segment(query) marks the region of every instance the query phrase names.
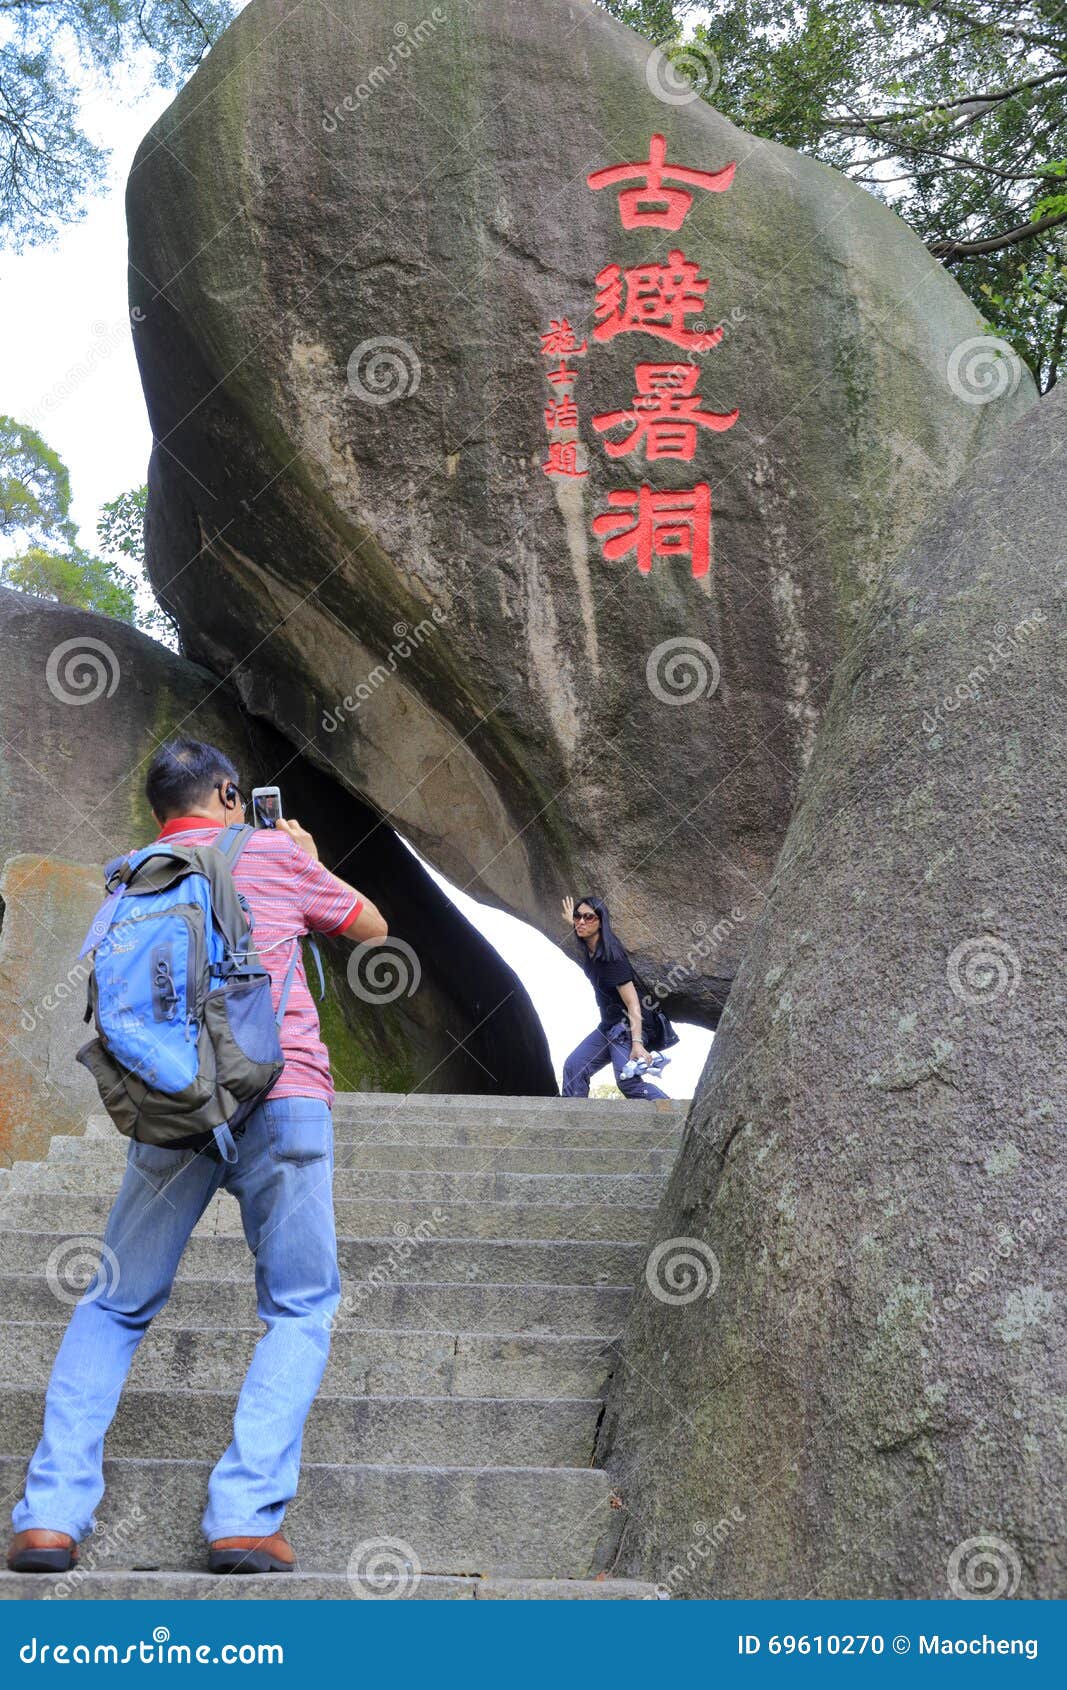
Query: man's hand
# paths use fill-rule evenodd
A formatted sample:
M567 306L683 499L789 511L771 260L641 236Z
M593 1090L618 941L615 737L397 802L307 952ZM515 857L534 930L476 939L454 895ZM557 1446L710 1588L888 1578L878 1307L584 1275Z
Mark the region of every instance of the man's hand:
M631 1050L630 1055L632 1060L644 1061L647 1065L651 1061L650 1054L644 1046L638 1042L634 1042L631 1046Z
M286 832L300 848L306 852L312 859L318 860L318 851L314 840L310 833L305 830L295 818L279 818L276 823L277 828Z

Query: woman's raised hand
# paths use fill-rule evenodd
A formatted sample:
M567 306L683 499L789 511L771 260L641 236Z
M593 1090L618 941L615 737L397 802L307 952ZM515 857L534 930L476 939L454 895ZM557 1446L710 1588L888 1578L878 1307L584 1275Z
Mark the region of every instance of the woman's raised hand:
M574 900L572 896L565 896L562 900L562 909L564 921L569 925L573 925Z

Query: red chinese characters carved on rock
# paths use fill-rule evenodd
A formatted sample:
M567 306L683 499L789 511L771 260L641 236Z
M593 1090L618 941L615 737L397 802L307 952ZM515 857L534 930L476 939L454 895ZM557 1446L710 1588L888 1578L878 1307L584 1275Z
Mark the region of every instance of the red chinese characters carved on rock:
M604 540L603 549L606 560L617 560L634 552L640 572L649 574L654 557L689 556L694 579L706 575L709 571L711 502L709 486L704 482L691 489L657 491L646 485L637 490L614 490L609 495L609 510L594 517L593 532L599 536L611 536Z
M594 427L600 434L625 423L631 427L623 440L605 440L605 450L612 458L630 454L644 441L647 461L665 458L692 460L696 448L698 427L721 433L733 425L740 414L737 409L727 414L701 410L702 399L694 391L699 374L697 368L682 364L638 363L635 367L636 391L631 409L599 414L592 419Z
M606 341L625 331L640 331L666 339L684 349L703 351L712 349L721 341L723 330L697 331L684 325L685 316L702 311L708 280L698 276L699 267L676 249L671 251L667 264L650 263L623 270L616 264L607 265L597 276L598 288L594 340Z
M571 478L580 478L588 475L588 470L579 466L577 447L578 443L574 441L550 440L549 445L549 457L541 467L546 475L558 475Z
M658 227L677 232L693 203L693 195L684 188L665 187L667 181L680 183L714 192L726 191L734 179L736 160L715 173L690 169L666 163L666 137L658 133L651 136L649 160L632 163L622 163L587 174L587 184L594 191L626 181L636 181L638 185L621 191L618 199L622 228Z
M593 340L603 343L626 331L650 334L690 352L707 352L722 341L722 327L707 328L701 320L709 282L679 248L671 248L666 262L646 262L626 268L612 262L598 273ZM601 540L606 561L634 554L640 571L648 575L655 557L689 556L694 579L708 574L711 554L711 496L707 482L688 489L656 490L648 485L609 493L609 509L594 518L593 531ZM688 364L639 363L635 365L635 393L631 409L606 412L592 418L598 434L625 427L624 437L603 441L608 457L621 458L644 446L646 461L670 459L693 460L701 428L718 433L733 427L740 412L707 412L696 389L699 371ZM658 228L678 232L694 201L693 189L722 193L734 180L736 161L712 173L667 162L665 136L657 133L650 138L648 159L614 165L588 173L587 184L594 191L617 186L620 221L624 229Z
M550 436L548 460L541 465L545 474L576 478L584 477L589 472L579 464L578 439L562 437L568 432L576 435L579 425L579 412L572 393L578 372L568 364L567 359L586 355L587 340L578 345L568 319L551 320L550 330L540 336L542 356L559 358L559 366L546 372L546 377L558 394L544 408L545 427Z

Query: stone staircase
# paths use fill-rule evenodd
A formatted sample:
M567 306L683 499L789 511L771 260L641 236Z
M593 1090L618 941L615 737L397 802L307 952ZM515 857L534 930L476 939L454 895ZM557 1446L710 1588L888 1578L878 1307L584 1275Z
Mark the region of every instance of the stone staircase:
M643 1272L654 1211L680 1141L686 1103L409 1095L353 1093L335 1098L335 1205L343 1288L327 1371L306 1425L300 1490L284 1521L299 1556L299 1573L221 1578L207 1574L200 1520L210 1467L229 1441L234 1403L260 1328L237 1205L226 1193L214 1198L189 1243L171 1299L142 1340L106 1447L107 1490L77 1575L64 1577L76 1597L319 1597L395 1594L437 1598L656 1597L657 1587L610 1577L620 1515L606 1474L591 1465L603 1394L633 1288ZM0 1477L7 1516L40 1433L43 1391L70 1310L47 1282L45 1263L66 1238L100 1239L127 1148L106 1117L93 1116L85 1137L55 1137L46 1162L18 1165L0 1176ZM42 1597L59 1576L3 1574L0 1597Z

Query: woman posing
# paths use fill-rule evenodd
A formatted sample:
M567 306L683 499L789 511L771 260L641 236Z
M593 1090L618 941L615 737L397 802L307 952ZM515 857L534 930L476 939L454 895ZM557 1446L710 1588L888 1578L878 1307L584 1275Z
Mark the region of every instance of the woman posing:
M588 895L575 902L569 897L563 899L564 920L573 925L580 961L594 989L601 1016L599 1027L580 1043L564 1064L562 1095L566 1097L588 1097L590 1078L611 1060L619 1090L628 1098L659 1099L668 1095L640 1075L624 1078L621 1073L630 1060L652 1060L643 1042L642 1012L633 971L625 949L611 928L608 908L600 898Z

